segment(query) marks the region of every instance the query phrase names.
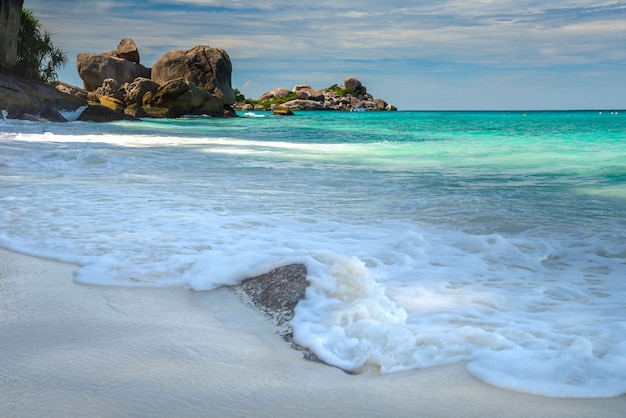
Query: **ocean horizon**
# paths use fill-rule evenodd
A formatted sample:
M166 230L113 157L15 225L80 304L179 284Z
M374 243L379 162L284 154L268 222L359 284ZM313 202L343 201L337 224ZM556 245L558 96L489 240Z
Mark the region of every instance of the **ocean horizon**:
M493 386L536 395L571 398L613 397L626 394L626 179L626 110L597 109L593 110L469 110L373 112L301 111L290 117L276 117L267 112L238 112L239 118L144 119L138 122L90 123L85 122L51 123L0 119L0 248L77 264L76 283L105 286L183 288L207 292L292 263L305 263L311 284L292 321L295 342L313 351L324 362L354 373L392 373L466 361L469 374Z

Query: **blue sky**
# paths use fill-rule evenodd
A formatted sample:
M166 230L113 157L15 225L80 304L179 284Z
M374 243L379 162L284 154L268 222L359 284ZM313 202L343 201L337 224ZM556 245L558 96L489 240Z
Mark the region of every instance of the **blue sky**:
M81 86L75 65L76 54L83 52L97 53L115 49L122 38L132 37L138 46L143 64L149 67L169 49L190 49L198 44L226 49L233 64L232 84L248 97L257 98L267 90L304 83L320 88L342 83L346 76L356 77L366 85L369 92L404 110L599 109L626 109L626 1L536 0L427 0L421 1L373 0L188 0L160 1L138 0L25 0L24 6L30 9L52 35L53 42L67 53L70 62L59 73L61 80Z

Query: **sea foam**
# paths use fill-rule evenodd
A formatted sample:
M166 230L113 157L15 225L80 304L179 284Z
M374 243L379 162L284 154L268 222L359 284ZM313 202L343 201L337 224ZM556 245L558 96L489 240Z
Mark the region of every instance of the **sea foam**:
M407 171L408 157L397 167L386 144L327 144L208 135L169 136L142 133L150 124L133 125L138 134L126 134L127 124L110 127L123 133L95 134L88 125L76 123L73 134L53 132L41 133L3 134L1 158L0 245L23 252L77 263L76 280L80 283L123 286L176 286L202 291L233 284L287 263L305 263L311 284L292 321L295 342L313 350L323 361L351 372L388 373L464 361L473 376L495 386L539 395L561 397L608 397L626 393L626 349L624 233L619 216L592 212L580 197L574 209L560 205L543 209L531 184L495 197L490 188L482 185L480 198L470 189L456 202L436 193L463 176L443 178L424 160L417 174ZM525 221L523 212L511 219L519 207L527 208L540 225ZM574 210L594 217L593 227L577 219ZM42 128L24 123L21 130ZM474 173L474 183L488 180ZM353 155L369 155L361 163Z

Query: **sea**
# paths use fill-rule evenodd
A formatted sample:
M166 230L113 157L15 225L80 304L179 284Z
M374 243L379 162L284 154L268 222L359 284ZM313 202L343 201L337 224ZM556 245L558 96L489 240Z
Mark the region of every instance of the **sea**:
M536 395L571 398L613 397L626 394L626 111L595 111L385 112L295 112L295 116L279 117L263 112L239 112L237 118L196 117L101 123L77 122L59 123L0 120L0 246L10 250L77 264L76 282L88 285L185 288L198 293L230 285L287 264L305 263L311 283L292 320L295 342L313 351L322 361L352 373L398 373L454 363L465 363L469 374L492 386Z

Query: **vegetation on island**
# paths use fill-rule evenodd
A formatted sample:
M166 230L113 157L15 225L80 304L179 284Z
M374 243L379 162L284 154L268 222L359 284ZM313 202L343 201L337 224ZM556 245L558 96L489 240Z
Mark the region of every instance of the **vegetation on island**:
M296 92L291 92L284 96L278 97L271 97L262 101L245 97L245 95L241 93L239 89L233 88L237 103L242 104L249 104L253 106L258 105L262 106L266 109L270 109L275 106L288 102L297 98ZM343 97L349 95L353 95L357 96L363 93L363 87L359 86L354 90L348 90L337 84L334 84L322 90L322 91L335 92L338 96Z
M363 93L363 87L361 86L356 87L354 91L345 89L337 84L333 84L332 86L326 88L325 90L328 91L332 91L336 93L341 97L345 96L349 94L355 95L357 96Z
M67 63L68 59L63 50L54 46L52 42L50 33L42 29L40 22L35 17L32 11L26 8L22 8L21 22L18 35L17 52L17 61L15 66L12 71L13 74L21 77L39 80L49 83L57 81L57 69L63 66Z
M233 88L236 98L236 103L242 103L249 104L254 106L259 104L269 110L273 105L279 105L295 99L296 99L296 92L291 92L285 96L279 97L273 97L263 101L247 98L236 88Z

